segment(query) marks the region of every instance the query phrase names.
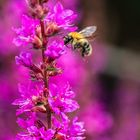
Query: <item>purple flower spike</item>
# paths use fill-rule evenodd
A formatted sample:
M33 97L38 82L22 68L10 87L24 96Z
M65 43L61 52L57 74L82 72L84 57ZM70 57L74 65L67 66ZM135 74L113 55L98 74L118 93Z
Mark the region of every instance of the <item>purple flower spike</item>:
M22 24L21 28L14 29L18 36L14 39L14 43L18 46L31 45L33 49L36 49L36 52L40 53L41 58L35 59L37 64L32 61L31 53L21 52L20 55L15 57L16 64L25 66L29 71L29 77L27 77L31 79L26 80L26 84L19 84L19 89L20 97L13 102L13 105L19 105L16 114L21 115L25 118L18 118L17 123L22 128L23 132L18 133L16 140L82 140L84 139L83 135L84 131L83 124L82 122L78 122L76 117L72 122L67 114L73 112L79 109L79 104L74 100L75 94L68 83L64 86L58 84L54 84L57 80L52 82L52 76L57 76L62 73L61 67L58 67L57 60L66 53L62 34L64 34L65 30L70 31L74 31L77 27L72 25L77 15L71 10L65 9L60 2L57 2L55 6L49 9L47 5L52 0L26 0L28 5L31 17L23 15L22 20ZM38 54L34 57L39 56Z
M20 55L15 57L16 63L18 65L22 65L26 67L31 67L33 63L32 61L32 57L30 53L22 52L21 51Z

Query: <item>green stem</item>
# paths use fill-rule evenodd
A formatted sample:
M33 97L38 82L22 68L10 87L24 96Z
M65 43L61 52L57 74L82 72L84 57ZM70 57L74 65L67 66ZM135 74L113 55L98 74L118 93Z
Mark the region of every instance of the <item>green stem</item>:
M45 35L45 30L44 21L42 20L40 20L41 29L42 37L42 43L43 41L42 50L42 59L43 63L44 67L43 65L44 71L44 80L45 88L49 89L47 88L49 88L48 82L49 78L47 74L46 66L45 62L46 64L45 55L45 51L47 48L46 47L47 43L47 39ZM47 115L47 120L48 128L51 128L51 111L48 104L47 104L46 110L48 111L46 111ZM45 93L47 92L45 91L44 95L46 98L48 98L49 92ZM47 103L48 103L48 99L47 99Z

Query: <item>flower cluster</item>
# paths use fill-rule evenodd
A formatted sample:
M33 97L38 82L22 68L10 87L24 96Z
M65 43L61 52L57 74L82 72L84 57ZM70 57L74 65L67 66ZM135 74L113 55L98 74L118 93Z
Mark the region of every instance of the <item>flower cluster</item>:
M73 26L76 16L72 10L65 9L60 2L57 2L53 8L49 8L48 3L52 1L44 0L25 0L29 8L29 15L22 15L22 24L21 28L15 29L13 30L17 33L17 37L14 39L14 43L18 46L23 46L27 48L22 53L21 51L20 55L15 57L16 60L16 64L21 65L25 67L29 70L30 79L26 80L26 83L19 84L19 90L21 97L13 102L14 105L18 105L20 109L17 109L17 115L23 114L24 118L19 118L17 122L24 131L17 135L17 140L80 140L84 139L83 134L84 132L83 123L77 121L77 117L74 118L73 121L70 121L68 114L78 109L79 107L78 103L74 100L75 94L68 83L63 87L57 84L50 82L51 77L53 77L62 73L62 69L57 66L56 60L60 58L66 52L62 38L58 33L65 33L65 31L73 31L77 29L77 27ZM31 48L41 53L42 60L35 65L32 55Z

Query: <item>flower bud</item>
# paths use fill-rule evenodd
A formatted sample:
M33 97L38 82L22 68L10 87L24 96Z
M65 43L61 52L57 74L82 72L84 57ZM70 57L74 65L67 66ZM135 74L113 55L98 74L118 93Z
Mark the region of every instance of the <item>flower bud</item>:
M35 8L35 5L39 4L39 1L37 0L26 0L26 2L29 6L33 8L34 6Z
M43 45L41 39L36 36L34 36L32 40L32 42L34 46L32 46L36 49L40 49L42 46Z
M62 73L62 70L60 69L56 69L53 71L49 71L48 74L50 76L55 76Z
M43 7L44 15L46 15L49 11L50 10L46 7Z
M59 29L57 25L58 24L51 22L53 23L50 23L48 24L46 29L45 32L46 36L51 36L57 33Z
M46 109L44 105L38 105L40 106L36 106L32 108L32 111L35 112L39 112L46 113Z
M42 5L37 4L34 6L29 8L29 11L32 17L39 19L43 19L48 12L49 11L48 8L42 6Z
M65 137L63 135L57 134L56 133L55 138L57 140L65 140Z
M37 5L34 10L35 10L36 17L40 19L44 16L44 11L42 6L38 5Z
M38 36L40 38L42 38L41 27L39 25L36 29L35 33L37 37Z

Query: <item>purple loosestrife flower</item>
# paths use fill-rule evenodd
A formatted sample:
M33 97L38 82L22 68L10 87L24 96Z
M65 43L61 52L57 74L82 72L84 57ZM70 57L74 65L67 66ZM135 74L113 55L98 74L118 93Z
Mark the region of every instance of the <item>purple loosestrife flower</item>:
M60 87L52 82L50 82L50 78L59 74L62 73L61 69L57 67L57 63L56 61L59 57L65 53L64 44L62 38L58 33L67 30L75 30L76 28L72 25L76 17L73 11L69 10L65 10L61 3L59 1L54 7L54 8L47 11L46 3L49 1L45 0L39 0L41 1L33 0L28 0L27 3L30 8L32 17L23 16L22 27L15 30L18 36L15 40L16 45L32 44L32 48L38 50L38 52L41 51L41 55L42 59L36 64L32 61L31 54L22 52L19 56L16 56L16 64L25 66L30 72L30 81L26 79L26 84L22 85L21 83L19 86L19 91L22 97L16 100L12 103L19 106L19 109L17 109L17 115L21 114L25 114L25 119L18 119L18 123L25 131L18 134L17 139L26 140L81 140L85 138L82 136L84 131L83 127L83 123L79 122L75 119L71 122L67 114L73 112L79 108L78 102L74 100L75 94L71 89L69 83L64 87ZM52 121L57 119L59 121ZM57 37L55 36L58 32ZM42 117L45 116L45 119Z
M63 43L54 41L47 47L49 48L45 51L45 55L49 58L53 60L57 59L62 55L65 53L64 47L65 47Z
M37 20L35 20L31 18L26 15L23 15L22 18L22 27L20 28L14 29L14 30L17 34L18 35L17 38L16 37L13 41L16 46L25 46L29 43L32 43L33 42L36 29L36 28L39 24L39 21Z
M18 65L22 65L26 67L31 67L33 65L32 58L31 54L30 53L22 52L21 51L20 55L15 57L16 63Z
M64 86L64 89L60 90L60 87L55 86L57 85L52 85L50 89L51 90L50 92L50 96L49 100L50 106L51 106L53 111L57 114L65 113L70 112L72 112L78 109L79 107L78 103L75 101L71 99L75 97L75 93L71 90L70 86L68 84L65 88Z
M62 123L55 118L52 118L54 126L57 128L59 128L58 131L57 135L62 137L62 135L64 140L66 140L64 139L69 140L82 140L85 138L82 136L85 131L84 126L83 128L84 124L83 122L79 122L77 121L78 119L76 116L71 123L69 120L70 119L66 119L62 121L64 122Z
M28 119L26 120L22 118L18 118L17 121L18 124L21 128L26 129L30 126L33 126L37 120L37 117L35 113L29 113L28 115Z
M18 133L17 138L17 140L19 139L23 140L21 139L25 140L32 139L30 140L34 139L37 140L42 138L44 140L51 140L51 139L54 135L55 131L51 129L46 130L46 128L44 124L39 120L35 113L29 113L28 115L28 119L24 120L25 119L18 118L17 123L18 123L20 127L26 130L26 132L22 132Z
M69 131L66 132L66 134L70 137L67 139L72 140L78 140L76 139L81 140L85 139L85 137L80 136L83 135L85 131L84 127L84 123L83 122L79 122L77 121L78 119L79 118L75 117L72 122L71 126L67 125L69 126L67 126ZM65 129L64 130L65 132Z
M25 112L36 111L45 112L46 110L43 103L45 102L42 93L43 95L43 89L42 84L38 82L36 83L31 83L31 82L26 85L27 86L19 84L19 92L21 93L21 97L23 98L16 99L13 103L14 105L18 105L19 107L19 109L17 111L17 115L21 114Z
M72 10L68 9L64 9L63 5L59 2L56 3L56 4L48 14L45 20L48 22L52 22L56 23L57 26L61 29L70 30L68 31L73 31L77 29L77 27L75 26L73 26L73 24L77 16Z
M43 128L38 128L35 126L30 126L27 128L27 132L25 133L19 133L17 137L17 140L52 140L53 137L55 133L55 131L51 129L46 130Z

